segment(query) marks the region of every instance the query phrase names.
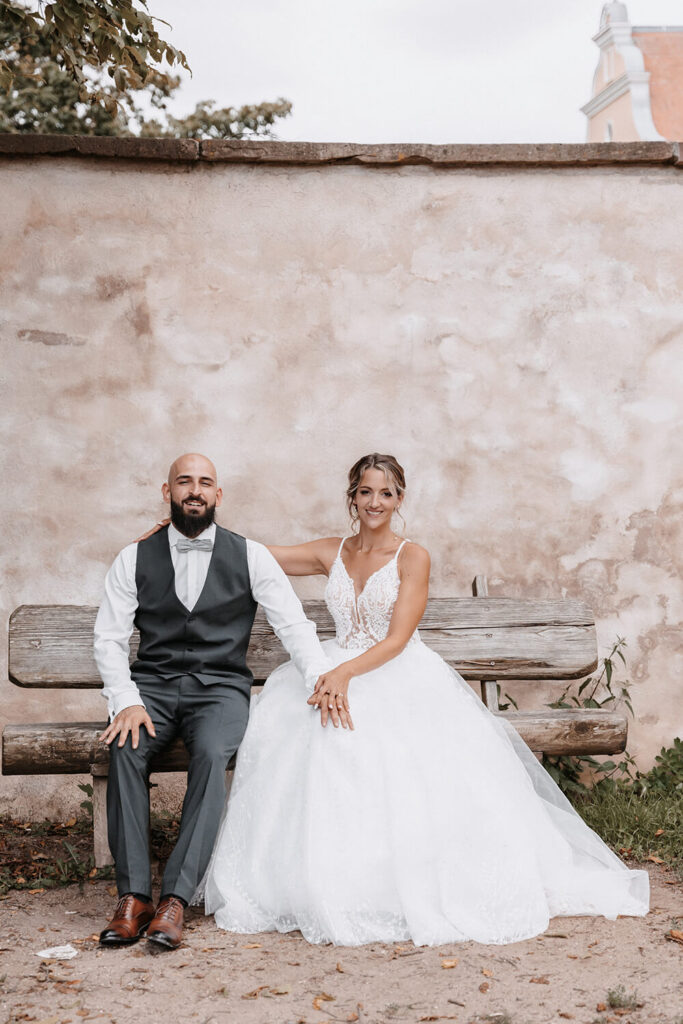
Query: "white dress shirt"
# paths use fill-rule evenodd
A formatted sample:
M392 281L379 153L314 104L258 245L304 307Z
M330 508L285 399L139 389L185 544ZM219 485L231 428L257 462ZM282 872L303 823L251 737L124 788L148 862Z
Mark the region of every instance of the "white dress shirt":
M107 701L110 719L128 706L145 705L129 669L129 643L138 602L136 580L137 543L132 543L119 553L105 578L104 597L96 618L94 646L95 661L103 681L103 695ZM307 690L312 691L319 676L331 668L317 637L315 624L306 618L303 608L283 570L265 546L247 538L247 560L252 596L262 607L271 626L304 678ZM175 575L175 592L182 603L189 611L194 607L204 587L212 552L194 550L178 553L176 544L182 536L171 523L168 528L168 538ZM213 523L200 537L215 540L216 527Z

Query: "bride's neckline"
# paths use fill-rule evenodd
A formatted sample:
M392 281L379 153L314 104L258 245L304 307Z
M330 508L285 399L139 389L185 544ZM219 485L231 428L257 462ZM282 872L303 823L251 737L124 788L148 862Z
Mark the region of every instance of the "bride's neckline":
M402 540L394 555L385 563L369 575L359 592L356 586L356 582L349 572L342 557L342 553L345 541L350 538L344 537L340 545L336 560L340 562L346 576L352 586L357 604L365 592L371 580L377 575L382 572L389 566L396 561L407 539Z

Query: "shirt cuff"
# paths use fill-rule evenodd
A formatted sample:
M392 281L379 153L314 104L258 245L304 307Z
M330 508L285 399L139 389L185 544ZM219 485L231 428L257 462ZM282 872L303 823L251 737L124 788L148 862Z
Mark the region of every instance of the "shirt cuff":
M304 678L305 687L309 694L313 692L318 679L323 674L331 670L332 666L330 662L325 664L322 664L317 668L310 669L306 674Z
M129 707L136 706L140 706L146 709L138 691L136 690L130 690L113 698L108 701L108 709L110 720L111 721L122 711Z

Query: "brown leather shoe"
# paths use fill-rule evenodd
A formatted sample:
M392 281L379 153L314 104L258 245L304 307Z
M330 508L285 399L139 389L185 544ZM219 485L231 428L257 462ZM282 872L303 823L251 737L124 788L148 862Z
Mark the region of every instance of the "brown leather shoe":
M184 905L181 900L173 896L167 896L162 899L158 906L153 919L150 923L147 932L147 939L157 945L173 950L179 946L182 936Z
M135 943L145 931L154 916L154 904L150 901L143 901L129 893L120 898L115 910L114 915L107 927L101 932L99 940L101 945L110 946L117 946Z

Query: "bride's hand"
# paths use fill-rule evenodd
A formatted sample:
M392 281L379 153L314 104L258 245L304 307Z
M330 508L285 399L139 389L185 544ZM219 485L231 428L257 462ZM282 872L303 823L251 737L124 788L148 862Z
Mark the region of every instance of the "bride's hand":
M321 714L321 725L325 728L329 717L336 728L341 724L343 728L355 729L350 713L348 697L348 688L351 677L342 665L320 676L317 681L314 691L306 703L319 709Z
M139 537L133 543L138 543L148 538L158 531L163 527L170 523L170 518L167 518L155 524L155 526Z

